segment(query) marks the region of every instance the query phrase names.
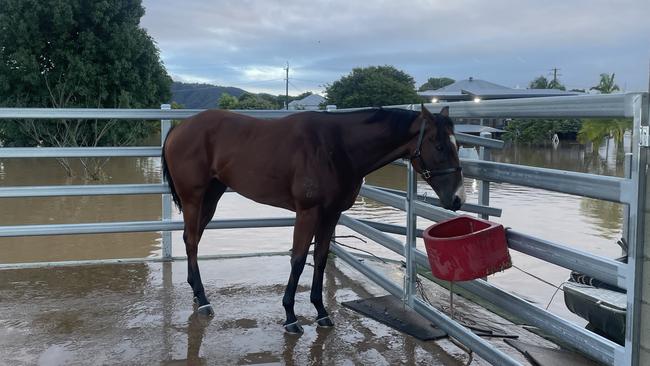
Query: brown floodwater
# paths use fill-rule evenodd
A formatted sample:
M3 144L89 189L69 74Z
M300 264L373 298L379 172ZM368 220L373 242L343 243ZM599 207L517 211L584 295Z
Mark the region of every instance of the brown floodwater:
M618 204L513 185L492 183L491 188L491 205L503 209L502 217L492 219L514 229L596 254L614 258L620 255L620 249L616 244L622 230L622 206ZM131 195L126 196L33 198L0 199L0 225L107 222L160 219L160 197L155 195ZM118 234L0 238L0 263L51 261L160 256L160 233ZM617 161L613 146L595 151L578 144L562 144L558 148L514 146L493 152L493 160L503 162L609 175L622 176L622 162ZM291 228L265 228L261 229L212 230L205 233L200 246L200 254L228 254L288 250L291 246ZM0 164L0 186L84 184L79 178L67 178L64 171L54 159L1 159ZM105 167L106 183L154 183L160 181L160 161L153 158L112 158ZM513 268L490 277L491 281L527 299L545 307L555 292L554 288ZM230 192L221 199L215 218L292 217L291 212L255 203ZM355 217L377 220L388 223L405 224L405 216L403 212L360 197L348 213ZM567 279L569 271L513 251L513 261L516 266L558 285ZM388 166L367 177L367 184L404 189L406 174L402 167ZM349 238L341 240L346 244L369 250L378 255L397 258L393 253L377 245ZM578 321L564 306L562 297L559 293L549 307L551 311ZM469 202L477 200L478 181L467 178L465 184ZM184 255L181 233L176 231L173 235L173 255ZM423 182L419 182L419 192L433 195L432 190ZM432 223L420 218L417 225L423 229ZM344 227L338 227L337 235L353 234ZM175 211L175 219L182 217Z

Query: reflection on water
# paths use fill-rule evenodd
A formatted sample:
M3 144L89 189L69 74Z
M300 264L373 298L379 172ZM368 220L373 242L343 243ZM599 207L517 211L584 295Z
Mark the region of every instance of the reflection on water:
M514 229L596 254L612 258L619 256L620 250L615 243L621 234L622 208L619 204L507 184L493 184L491 188L491 205L503 209L502 217L492 219ZM160 218L160 196L129 196L34 198L1 199L0 222L5 225L123 221L136 220L156 220ZM131 234L117 234L16 238L0 238L0 263L17 262L132 257L160 255L159 233L135 233ZM493 151L492 156L494 161L616 176L623 176L621 159L611 147L594 152L578 144L566 144L557 148L517 146ZM291 246L291 228L266 228L246 230L211 230L206 232L201 243L201 254L288 250ZM0 159L0 186L78 184L85 182L66 177L64 172L53 159ZM113 158L106 167L109 183L154 183L160 181L160 161L153 158ZM257 204L234 194L226 194L219 203L216 218L291 216L291 212ZM494 281L524 297L545 305L555 289L535 282L522 286L524 276L514 269L494 276ZM404 225L405 215L400 211L360 197L349 213L354 216ZM568 271L514 252L513 259L516 265L559 285L567 278ZM406 171L401 167L389 165L367 177L367 183L404 190L406 183ZM477 180L466 179L465 184L469 202L477 200ZM184 255L181 232L174 232L173 255ZM390 256L391 252L373 245L356 242L350 244L364 246L378 254ZM563 315L566 311L559 295L550 309ZM433 191L423 182L419 182L419 193L434 195ZM431 223L420 218L417 225L423 229ZM336 233L342 235L350 233L346 228L339 228ZM175 219L182 219L179 213L175 211Z

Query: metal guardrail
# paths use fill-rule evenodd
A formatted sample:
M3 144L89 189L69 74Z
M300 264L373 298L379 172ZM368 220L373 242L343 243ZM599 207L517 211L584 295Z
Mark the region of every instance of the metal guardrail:
M587 117L606 118L634 117L633 98L640 93L626 93L624 94L612 94L511 99L483 101L479 103L472 102L428 103L424 105L433 112L438 112L443 106L450 106L450 117L455 118L498 118L502 117L519 118L583 118ZM123 109L35 108L0 108L0 119L123 119L164 120L185 119L203 111L202 109L179 109L175 110L145 109L133 110ZM260 118L279 118L303 111L279 110L233 110L236 112ZM420 105L397 104L385 108L412 108L419 111ZM333 113L359 110L368 108L347 108L328 112Z
M161 151L160 147L64 147L41 147L31 148L26 147L22 148L0 148L0 158L63 158L86 157L157 157L161 155Z
M425 105L434 112L446 104L451 106L450 113L452 117L491 117L546 118L591 117L597 118L618 117L634 117L636 129L645 117L638 111L648 107L647 96L640 98L638 94L617 94L611 95L556 97L475 102L441 103ZM632 213L642 208L635 200L638 191L639 169L633 170L632 179L610 177L473 160L463 160L464 175L486 181L511 183L630 204ZM0 187L0 197L35 197L73 195L137 194L163 194L163 205L169 212L163 214L163 220L122 223L108 223L6 226L0 228L0 236L84 234L91 233L182 230L183 223L171 220L167 191L162 184L139 185L10 187ZM611 364L634 359L632 343L638 336L628 336L625 349L593 334L508 293L482 281L462 283L464 287L501 307L530 318L534 324L544 331L560 338L599 361ZM508 241L511 248L561 266L583 272L608 283L628 288L633 284L634 291L629 293L628 299L633 299L639 287L636 277L638 255L631 251L631 265L622 264L561 245L509 230ZM187 118L201 111L194 110L18 109L0 108L0 119L164 119L162 131L169 127L169 120ZM406 256L410 274L415 263L427 267L426 255L415 249L414 236L408 232L414 229L414 223L410 221L406 228L380 223L364 223L344 215L339 222L396 252ZM160 156L160 147L132 147L128 148L0 148L0 158L47 157ZM415 278L409 278L404 290L405 298L414 309L430 319L440 323L442 327L480 355L494 363L510 363L508 356L498 352L445 316L414 297L411 290ZM361 191L362 195L434 221L455 217L454 213L415 200L407 207L401 193L364 186ZM207 228L291 226L294 218L215 220ZM494 148L502 147L502 142L492 139L458 134L458 141ZM396 295L402 292L397 285L387 283L370 270L357 262L355 267ZM291 111L240 111L241 113L262 118L276 118L295 113ZM485 196L480 205L471 207L482 215L494 214ZM408 240L405 246L401 241L383 233L375 228L393 232L406 233ZM630 300L628 304L633 315L628 321L628 327L638 330L633 320L638 311L634 306L637 300ZM638 247L636 232L631 230L631 245ZM171 259L171 247L163 250L163 257ZM630 219L630 227L637 228L635 220ZM407 194L411 197L418 197L411 189ZM355 262L351 254L346 261Z
M501 209L483 205L466 202L462 206L460 210L467 212L483 214L490 216L500 217L502 213ZM368 185L367 184L363 186L372 189L377 189L400 196L405 198L407 196L406 192L394 189L376 186ZM435 206L441 206L440 202L438 198L430 197L423 195L417 195L417 199L422 202L426 204L431 204Z
M181 231L184 227L183 221L132 221L130 222L115 222L72 224L23 225L13 226L4 226L0 227L0 237L46 236L58 235L94 234L117 233L142 232L175 231ZM217 220L209 222L206 229L260 228L265 227L286 227L294 225L295 218L289 217L285 218L234 219Z
M43 186L28 186L0 187L0 198L34 197L82 196L111 195L161 194L169 193L169 189L166 184L104 184L102 185L65 185Z
M622 186L630 179L544 168L530 167L510 164L466 159L462 159L463 172L464 176L495 182L508 183L542 189L622 203L629 203L622 195L623 190Z

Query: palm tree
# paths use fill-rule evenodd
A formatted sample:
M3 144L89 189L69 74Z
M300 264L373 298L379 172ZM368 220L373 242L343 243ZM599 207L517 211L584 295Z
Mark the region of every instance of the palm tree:
M619 91L620 89L618 85L614 83L615 73L613 73L610 75L607 73L601 73L600 76L600 81L598 85L590 88L590 90L598 90L602 94L609 94L615 91Z
M584 120L578 135L578 140L583 143L592 142L595 150L601 143L604 138L613 137L619 151L622 152L624 135L626 131L632 128L632 123L630 119L612 119L602 120L591 119ZM598 85L590 88L590 90L597 90L602 94L609 94L620 89L618 85L614 83L615 74L602 73L600 76L600 81Z
M629 119L585 119L583 122L580 130L578 134L578 141L582 143L592 142L595 150L605 137L612 137L620 150L623 146L624 135L626 131L632 128L632 121Z

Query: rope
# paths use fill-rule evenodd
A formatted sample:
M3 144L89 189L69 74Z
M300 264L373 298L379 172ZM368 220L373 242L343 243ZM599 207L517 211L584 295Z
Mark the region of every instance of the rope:
M354 235L343 235L341 236L332 236L332 241L337 244L341 246L361 252L365 253L384 263L385 264L389 263L388 262L372 253L372 252L355 247L345 244L334 239L339 238L351 238L356 239L364 243L368 242L362 238L359 237ZM315 244L315 241L310 244Z
M545 310L548 310L554 298L557 294L559 291L563 291L562 285L564 285L567 281L562 282L559 286L556 285L550 282L545 280L542 278L524 270L520 268L513 264L513 267L522 272L554 288L555 288L555 290L548 303L545 308Z

